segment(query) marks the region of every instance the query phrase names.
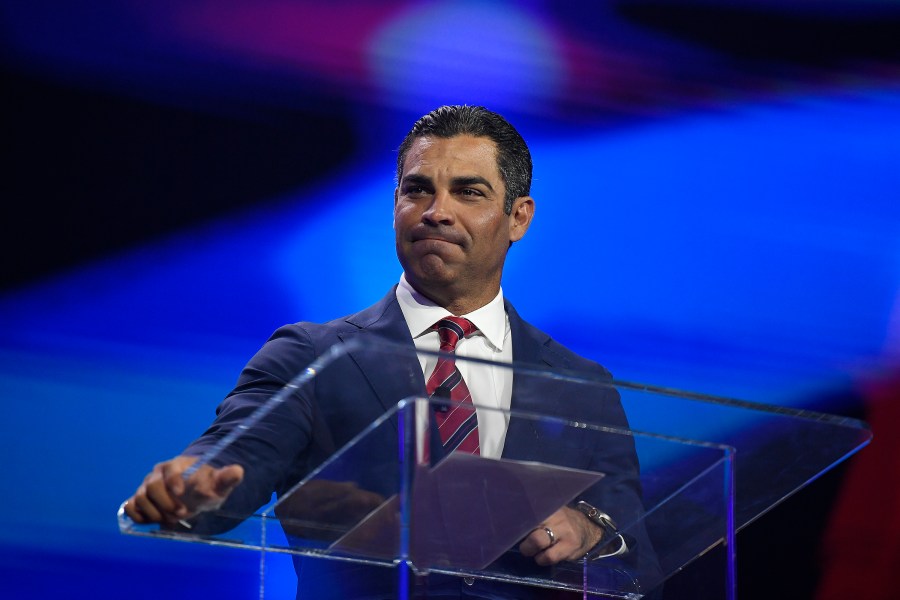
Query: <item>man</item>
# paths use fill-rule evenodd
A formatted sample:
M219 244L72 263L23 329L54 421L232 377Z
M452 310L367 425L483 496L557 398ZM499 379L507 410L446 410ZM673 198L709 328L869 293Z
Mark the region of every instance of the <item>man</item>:
M219 407L215 423L183 455L157 465L125 505L125 512L137 523L159 522L171 526L225 502L247 512L267 502L272 492L283 493L401 398L424 392L433 364L369 364L363 352L323 371L313 396L284 403L260 425L265 435L245 435L226 450L220 463L201 467L186 486L181 474L205 451L329 347L352 339L385 340L435 352L443 341L435 323L448 316L465 317L476 332L460 336L455 352L492 361L532 363L556 368L583 370L608 376L602 367L575 355L523 321L503 297L500 282L508 248L526 234L534 214L535 200L529 195L532 165L529 150L518 132L500 116L481 107L444 106L419 119L399 148L394 207L396 251L404 272L400 282L381 302L355 315L324 324L299 323L281 328L248 364L233 391ZM511 371L496 368L489 378L464 375L476 404L504 409L561 412L575 408L588 412L579 418L628 427L617 396L612 392L589 403L561 408L513 380ZM559 509L521 542L519 550L541 567L580 559L600 544L605 532L583 513L569 506ZM606 502L624 507L622 515L632 520L641 503L633 444L622 442L605 449L602 457L588 457L584 466L611 474ZM515 423L506 423L501 412L478 410L475 446L482 456L541 460ZM317 561L299 566L299 594L312 590L310 597L321 598L354 568ZM441 595L478 595L478 587L453 578L442 582ZM356 590L342 589L334 597L374 594L378 585L365 580ZM386 449L397 445L385 439Z

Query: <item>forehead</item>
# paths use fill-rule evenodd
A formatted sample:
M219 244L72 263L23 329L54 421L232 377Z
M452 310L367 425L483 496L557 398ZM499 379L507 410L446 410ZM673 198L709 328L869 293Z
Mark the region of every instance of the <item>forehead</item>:
M403 161L403 177L413 174L429 176L433 178L443 176L480 176L493 182L501 182L497 161L497 148L495 142L489 138L466 135L461 135L448 138L443 138L428 136L415 139Z

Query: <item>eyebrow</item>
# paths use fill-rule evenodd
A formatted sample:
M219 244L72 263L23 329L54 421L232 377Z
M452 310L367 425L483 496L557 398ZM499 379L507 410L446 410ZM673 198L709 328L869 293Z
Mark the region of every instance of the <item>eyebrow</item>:
M405 175L401 181L401 185L411 184L420 185L424 185L431 186L432 182L431 178L423 175L415 174Z
M491 191L495 190L488 180L480 176L460 176L452 178L450 182L452 187L462 187L476 185L483 185ZM411 174L403 177L400 185L405 185L410 184L414 185L433 186L433 179L427 176L419 174Z
M482 177L478 176L466 176L462 177L456 177L451 180L451 184L455 187L476 185L481 184L487 187L490 191L494 191L492 186L489 181Z

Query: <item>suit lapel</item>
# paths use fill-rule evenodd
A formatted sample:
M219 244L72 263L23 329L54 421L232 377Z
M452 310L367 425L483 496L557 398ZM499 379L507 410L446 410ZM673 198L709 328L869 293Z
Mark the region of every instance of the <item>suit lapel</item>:
M566 368L570 365L565 359L548 348L550 337L529 325L520 318L514 308L507 302L506 307L509 318L513 347L513 359L515 364L528 365L540 368ZM555 385L550 379L522 374L514 374L510 410L532 413L558 415L561 386ZM540 442L542 436L532 419L512 416L504 444L503 457L518 460L540 460L546 457L546 450Z
M380 302L367 309L348 318L347 321L358 329L338 333L339 338L345 342L355 340L362 342L348 353L357 365L373 389L384 410L388 410L404 398L425 392L425 382L416 356L414 344L396 298L394 288Z

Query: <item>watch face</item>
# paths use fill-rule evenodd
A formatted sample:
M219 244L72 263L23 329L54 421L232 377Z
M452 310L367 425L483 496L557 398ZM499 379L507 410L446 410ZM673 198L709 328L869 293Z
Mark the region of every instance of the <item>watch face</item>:
M576 506L580 511L593 521L604 527L610 527L615 529L616 525L609 515L583 501L579 501Z
M584 558L588 560L594 560L613 557L626 553L633 544L633 539L629 544L630 536L628 539L618 531L616 525L609 515L592 506L584 501L579 501L576 505L577 509L603 530L603 536L597 546L586 554Z

